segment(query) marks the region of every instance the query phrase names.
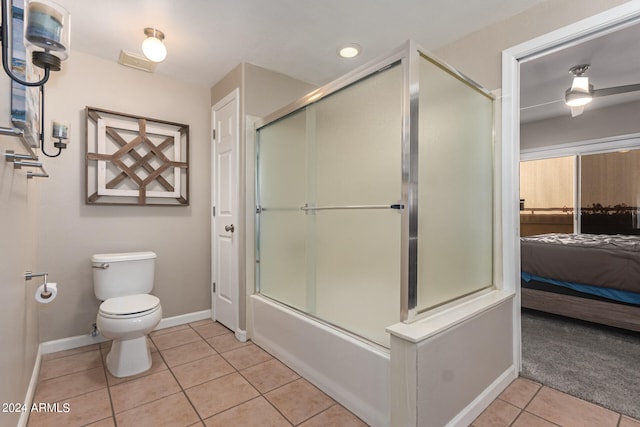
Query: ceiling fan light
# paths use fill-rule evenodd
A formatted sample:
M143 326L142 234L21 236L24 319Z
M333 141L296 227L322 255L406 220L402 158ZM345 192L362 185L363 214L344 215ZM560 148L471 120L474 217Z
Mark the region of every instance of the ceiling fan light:
M565 97L565 104L571 107L576 107L583 106L588 104L593 100L592 96L588 93L577 93L579 92L572 93L568 91Z
M589 78L585 76L576 76L573 80L571 90L574 91L578 91L589 92Z
M570 107L572 117L576 117L580 115L584 112L584 106L580 106L578 107Z
M565 104L571 107L578 107L583 106L591 102L593 98L593 86L589 84L588 77L580 76L575 76L571 88L566 91L565 96Z

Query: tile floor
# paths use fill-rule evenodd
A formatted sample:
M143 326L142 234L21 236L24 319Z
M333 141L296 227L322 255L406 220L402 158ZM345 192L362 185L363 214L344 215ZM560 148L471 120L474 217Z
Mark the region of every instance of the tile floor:
M158 427L205 426L209 427L298 426L308 427L329 426L367 426L362 421L279 361L251 342L239 343L228 329L210 320L206 320L156 331L149 336L153 362L151 370L137 376L126 378L115 378L106 371L104 359L110 348L110 342L44 355L34 399L35 403L59 403L52 412L31 412L28 427L81 426L102 427L149 426ZM69 410L65 411L65 402Z
M640 421L630 418L596 405L523 378L518 378L472 423L472 427L553 427L557 426L566 427L640 427Z
M151 334L149 342L152 352L153 364L150 370L137 376L126 378L115 378L106 371L104 361L111 344L105 343L44 355L34 403L50 403L49 411L31 412L28 427L81 426L103 427L148 426L197 426L252 427L256 426L351 427L367 426L362 421L262 349L250 342L240 344L228 329L208 319L188 324L156 331ZM520 378L513 382L473 423L473 427L531 426L594 427L640 427L640 422L525 379Z

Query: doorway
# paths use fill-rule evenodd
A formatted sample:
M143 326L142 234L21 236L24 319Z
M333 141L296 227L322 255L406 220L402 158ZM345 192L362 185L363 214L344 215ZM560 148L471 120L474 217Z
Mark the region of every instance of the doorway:
M523 70L524 65L565 52L581 44L625 30L640 23L640 11L632 5L626 4L509 49L503 52L503 139L513 142L505 150L506 166L505 171L509 176L504 183L506 193L515 197L519 196L519 186L521 150L526 134L521 128L520 117L529 113L521 111L521 107L531 107L521 102L527 84ZM518 200L511 199L512 211L505 215L506 227L512 226L520 230L520 215L517 208ZM520 283L520 242L517 238L515 242L506 242L507 245L512 244L515 255L513 278L516 283ZM564 91L554 100L547 100L548 105L564 108ZM540 150L544 144L549 144L549 140L540 137L536 144L527 146L530 151ZM574 118L575 123L588 124L590 111L585 109L583 117ZM567 86L571 84L567 66L561 77ZM563 119L566 122L572 120L567 107L566 118L556 120L557 129L565 129L559 126ZM578 137L572 141L603 138L605 135L596 135L589 137ZM566 149L570 144L570 139L564 140L560 139L560 145L564 144ZM567 133L556 131L555 137L565 137ZM516 332L521 343L521 329L518 325ZM616 86L603 80L601 86ZM521 288L517 286L518 299L521 299ZM588 62L594 57L587 57L582 60ZM522 371L522 358L520 358L520 371ZM546 102L541 100L537 103L541 105ZM617 130L621 133L626 133L621 129ZM517 314L519 325L521 320Z
M640 22L640 12L634 4L624 4L615 8L515 46L502 52L502 140L511 142L503 145L503 153L504 170L502 180L502 189L506 201L503 213L503 229L506 235L510 235L509 230L518 230L515 239L503 241L504 250L514 254L512 269L505 268L505 274L510 274L514 283L520 283L519 206L519 191L520 135L520 62L529 61L547 54L617 30ZM516 316L515 329L517 341L520 340L519 316ZM517 285L517 299L520 300L520 289Z

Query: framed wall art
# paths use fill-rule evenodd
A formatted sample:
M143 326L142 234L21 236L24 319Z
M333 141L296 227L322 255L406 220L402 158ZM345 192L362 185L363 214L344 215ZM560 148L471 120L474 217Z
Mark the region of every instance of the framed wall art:
M135 205L162 205L185 206L189 205L189 125L153 119L89 107L86 110L86 204Z

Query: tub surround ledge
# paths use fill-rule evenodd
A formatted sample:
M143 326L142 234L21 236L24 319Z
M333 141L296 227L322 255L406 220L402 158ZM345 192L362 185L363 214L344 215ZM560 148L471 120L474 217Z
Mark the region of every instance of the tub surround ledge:
M413 343L417 343L430 338L486 311L508 300L512 300L515 296L515 292L500 290L488 290L458 301L438 309L433 310L433 314L428 314L411 323L406 323L402 322L389 326L386 331L396 337Z

